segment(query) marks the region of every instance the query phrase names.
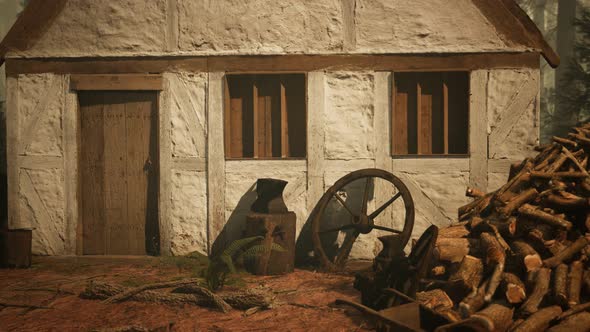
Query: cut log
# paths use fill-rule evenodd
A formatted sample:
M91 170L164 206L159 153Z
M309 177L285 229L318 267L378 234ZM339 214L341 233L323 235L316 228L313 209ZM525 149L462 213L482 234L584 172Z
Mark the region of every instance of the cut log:
M568 241L567 243L566 243L556 240L554 240L544 241L545 247L553 256L557 255L568 247L572 243Z
M512 323L513 309L507 307L499 304L491 304L491 305L482 310L475 313L465 320L441 326L434 331L438 332L465 331L506 331Z
M556 268L554 273L553 282L553 296L556 303L563 307L567 306L568 300L567 292L568 293L567 287L568 273L568 266L564 264L559 264Z
M580 295L582 284L583 272L584 274L583 263L580 261L574 261L570 266L568 278L569 282L568 295L568 304L570 308L580 304Z
M526 315L535 313L539 310L539 306L547 293L548 293L551 276L551 270L547 268L540 268L536 273L535 282L534 287L532 292L520 309L522 313Z
M583 286L584 294L588 296L590 296L590 270L586 270L584 273L583 280Z
M590 301L586 303L577 305L571 308L559 316L559 320L563 320L567 318L580 312L586 311L590 309Z
M568 195L569 197L567 198L560 195L550 194L545 199L546 203L551 206L561 211L575 211L584 209L588 209L590 206L590 199L577 196L573 195Z
M486 253L486 264L494 264L494 269L489 281L484 298L486 302L490 302L495 292L501 281L502 273L504 272L506 256L505 251L495 237L488 233L483 233L480 235L482 246Z
M444 288L445 290L453 300L458 301L462 299L479 286L483 276L483 264L480 259L470 255L466 255L455 272L450 276L447 284Z
M570 230L572 226L571 222L568 221L541 210L532 205L528 204L525 204L518 209L518 210L521 215L528 217L534 220L537 220L544 223L554 226L560 227L565 229Z
M492 199L494 193L489 193L484 196L479 198L478 198L471 202L463 206L459 207L458 212L459 217L460 217L469 213L470 212L474 212L475 214L479 214L479 212L489 205Z
M541 267L543 264L541 257L534 248L527 243L520 240L511 242L511 247L514 254L513 258L516 259L518 265L524 266L527 272L535 270Z
M547 329L550 323L562 313L562 309L558 306L551 306L539 310L526 319L526 320L513 330L515 332L524 332L543 331Z
M453 308L454 306L453 301L449 297L446 292L440 289L435 289L433 290L420 292L416 293L416 301L420 303L426 307L437 312L440 311L445 311Z
M560 153L558 157L552 162L551 162L545 170L546 173L553 173L558 171L568 159L568 158L565 154L561 153Z
M521 303L526 297L526 289L524 284L516 274L510 273L502 273L502 288L508 303L513 304Z
M437 240L434 251L434 254L437 260L455 263L459 263L466 255L471 254L478 252L479 248L479 242L477 239L463 238L442 238L438 237Z
M504 218L508 218L512 213L526 203L533 201L539 195L538 191L534 188L530 188L513 197L504 207L500 209L500 213Z
M508 202L514 194L520 191L530 183L531 177L528 167L522 168L524 169L506 184L500 188L495 196L495 200L502 202Z
M473 290L473 292L460 302L459 307L459 311L462 317L466 318L470 316L481 309L485 304L485 295L489 280L487 280L481 284L479 288Z
M576 142L569 139L553 136L552 139L554 142L564 145L572 146L571 147L575 148L579 145Z
M445 265L437 265L433 267L432 268L430 274L433 277L440 277L446 274L446 270L447 270Z
M565 319L558 324L548 329L547 332L590 332L590 313L586 312L582 312L571 316Z
M530 176L532 178L547 179L551 179L555 178L559 179L564 178L569 178L580 179L587 178L588 174L583 172L577 171L550 172L531 171Z
M468 289L477 288L481 282L483 275L483 265L482 261L478 258L470 255L466 255L461 262L458 269L450 276L449 281L452 282L460 281Z
M520 318L515 320L514 320L510 327L509 327L507 331L511 332L515 330L518 326L524 322L524 319Z
M535 165L533 169L536 171L545 170L549 165L552 162L557 158L560 153L561 149L559 145L555 144L551 149L547 150L540 154L535 159Z
M496 227L500 234L506 238L511 238L515 235L517 227L517 218L515 217L511 217L506 220L490 220L490 224Z
M481 198L485 196L485 193L478 189L469 187L466 190L466 196L468 197L477 198Z
M438 238L460 238L467 237L470 233L468 229L466 227L466 223L459 223L461 224L452 225L448 227L441 228L439 231Z
M582 250L588 243L587 239L583 235L576 240L576 241L556 255L543 261L544 266L552 268L571 258L576 254Z

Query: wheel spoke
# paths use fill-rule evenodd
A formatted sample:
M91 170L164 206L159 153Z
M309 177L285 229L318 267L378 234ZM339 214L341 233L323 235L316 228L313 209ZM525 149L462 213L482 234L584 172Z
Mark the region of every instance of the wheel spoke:
M334 262L335 266L342 266L347 259L354 243L359 234L359 232L355 230L350 234L347 235L340 249L340 250L339 254L335 257Z
M334 196L340 203L353 217L357 217L347 205L343 199L337 194L339 193L335 193Z
M346 224L348 225L345 225L329 229L319 231L320 234L325 233L340 231L353 228L355 226L351 224Z
M398 234L400 234L403 232L398 230L386 227L377 225L373 225L372 228L375 229L386 231Z
M369 189L370 179L372 178L368 177L366 179L361 208L361 215L362 215L366 214L368 206Z
M399 192L381 206L367 217L371 218L369 219L373 219L375 218L384 210L396 200L401 196L401 192Z

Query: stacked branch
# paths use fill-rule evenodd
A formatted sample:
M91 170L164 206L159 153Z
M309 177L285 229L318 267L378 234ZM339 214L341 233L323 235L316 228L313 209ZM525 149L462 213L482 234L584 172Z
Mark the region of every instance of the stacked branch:
M472 325L474 321L485 326L483 330L540 331L548 329L556 331L566 328L586 327L590 315L579 313L590 309L590 123L576 128L565 138L554 137L551 144L538 148L538 156L511 165L508 181L497 190L487 194L475 188L467 188L466 195L473 201L458 209L458 223L439 231L430 277L432 288L445 290L445 313L452 309L464 319L453 324L448 328ZM507 313L494 316L494 324L482 323L482 317L490 317L490 312Z
M79 295L83 298L103 300L103 303L114 303L128 300L142 302L162 303L172 305L181 305L189 304L214 308L224 313L229 312L232 308L240 310L246 310L252 308L267 308L271 306L274 299L270 294L259 291L254 291L213 293L206 288L200 286L190 279L180 281L151 284L134 288L128 288L104 282L99 282L95 281L88 283L84 292ZM162 291L155 291L164 288L173 288L172 292Z

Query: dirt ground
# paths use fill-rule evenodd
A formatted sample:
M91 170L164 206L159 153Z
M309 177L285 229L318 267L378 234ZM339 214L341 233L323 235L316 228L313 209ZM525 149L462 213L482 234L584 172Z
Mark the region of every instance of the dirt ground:
M0 331L120 331L131 326L146 330L169 331L367 331L373 330L369 321L353 309L333 306L334 299L339 298L359 301L359 294L352 286L354 277L351 272L337 275L299 269L289 275L257 277L241 272L226 286L231 289L261 287L276 293L276 305L271 309L245 316L243 312L235 310L226 314L205 308L188 305L181 307L128 301L115 304L104 304L97 300L80 299L79 295L87 283L93 280L116 283L128 287L132 287L154 282L177 280L194 276L206 264L190 258L152 257L35 257L31 269L0 269L0 327ZM31 305L50 308L35 309L1 306L2 303Z

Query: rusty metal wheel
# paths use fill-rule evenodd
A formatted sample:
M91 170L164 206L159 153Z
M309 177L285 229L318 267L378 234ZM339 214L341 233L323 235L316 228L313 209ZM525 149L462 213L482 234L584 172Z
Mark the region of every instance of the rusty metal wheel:
M378 169L362 169L348 174L337 181L326 192L321 198L314 209L312 217L312 238L315 256L326 270L337 271L342 269L347 260L354 243L360 234L367 234L374 230L379 230L397 234L402 249L410 238L414 223L414 205L410 192L400 179L386 171ZM404 210L403 227L396 229L377 224L375 219L399 199L403 200L403 206L399 208ZM391 196L372 212L368 213L369 200L372 193L374 197L378 180L380 186L386 186L385 192L390 192ZM355 191L359 194L355 203L351 193ZM335 245L340 235L345 235L340 244ZM330 213L338 210L336 214Z

